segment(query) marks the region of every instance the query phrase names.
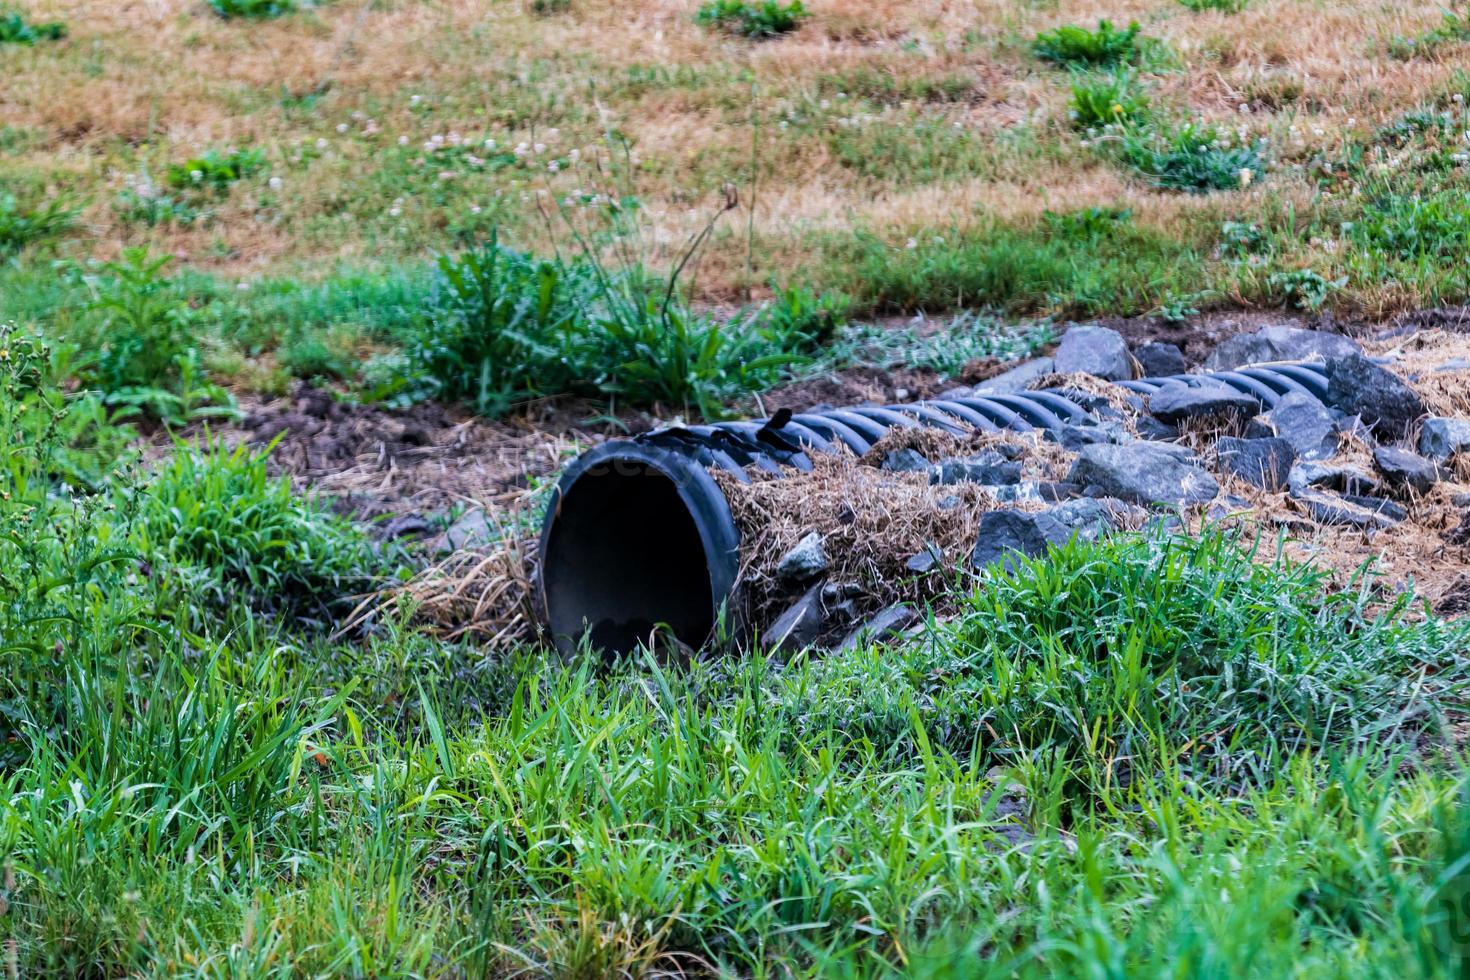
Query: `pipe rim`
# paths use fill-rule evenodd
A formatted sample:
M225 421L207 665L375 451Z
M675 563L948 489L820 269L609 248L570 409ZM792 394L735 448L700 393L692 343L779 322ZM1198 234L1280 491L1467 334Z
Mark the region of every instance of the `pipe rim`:
M731 614L737 610L733 598L738 578L740 537L727 499L705 465L672 449L648 445L629 440L618 440L603 444L579 456L558 479L542 521L537 550L538 562L534 583L536 611L553 645L564 654L576 653L582 636L558 635L553 629L552 605L557 599L548 591L547 575L548 559L559 524L560 509L578 482L605 467L622 465L652 469L671 483L697 531L709 575L710 596L709 623L719 625L722 608Z

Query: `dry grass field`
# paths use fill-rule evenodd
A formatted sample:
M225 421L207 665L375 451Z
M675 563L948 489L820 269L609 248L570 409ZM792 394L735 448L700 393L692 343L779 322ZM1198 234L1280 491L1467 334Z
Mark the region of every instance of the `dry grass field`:
M1235 13L1153 2L819 2L791 34L759 42L697 24L693 3L575 1L537 14L531 2L340 0L271 20L220 19L202 0L99 3L35 2L33 16L68 24L67 40L6 51L7 83L0 92L0 176L28 199L59 193L82 208L69 248L104 259L142 241L220 276L321 275L338 266L422 260L425 251L461 248L499 226L516 244L545 250L565 242L561 213L600 193L640 203L640 247L654 264L666 262L735 195L698 269L697 293L709 301L741 300L794 277L851 293L870 308L898 311L996 305L1020 312L1146 313L1167 305L1290 304L1281 275L1310 269L1329 282L1347 278L1333 304L1374 316L1462 294L1461 271L1409 269L1414 259L1343 239L1342 223L1376 207L1383 192L1460 193L1459 161L1429 160L1465 149L1461 39L1412 45L1443 26L1440 5L1256 0ZM1193 194L1167 189L1116 157L1121 135L1080 132L1070 118L1071 72L1032 54L1034 36L1063 24L1094 25L1138 23L1149 47L1130 84L1150 102L1142 129L1200 123L1237 147L1261 141L1260 174L1246 186ZM186 224L136 204L138 193L164 195L167 166L243 146L262 151L265 164ZM1121 239L1070 240L1044 218L1093 208L1128 210ZM1268 240L1251 263L1221 260L1224 223L1258 224ZM1397 145L1382 134L1407 113L1447 112L1447 127ZM986 240L1011 241L1010 282L953 269L983 259ZM1055 262L1105 265L1105 282L1056 273Z

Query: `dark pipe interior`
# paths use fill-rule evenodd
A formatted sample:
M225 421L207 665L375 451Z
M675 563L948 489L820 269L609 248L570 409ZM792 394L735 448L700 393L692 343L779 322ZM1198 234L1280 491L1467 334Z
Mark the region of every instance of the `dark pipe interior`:
M590 627L592 647L610 652L624 652L648 641L655 626L667 625L681 642L699 648L713 630L715 602L708 561L695 521L671 478L645 464L624 462L587 472L574 482L562 498L547 542L542 571L549 625L557 644L577 641Z

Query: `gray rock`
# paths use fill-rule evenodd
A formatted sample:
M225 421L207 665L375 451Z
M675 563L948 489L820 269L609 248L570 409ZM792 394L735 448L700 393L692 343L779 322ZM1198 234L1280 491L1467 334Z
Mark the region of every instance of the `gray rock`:
M957 495L947 495L939 500L936 505L939 510L948 511L960 506L963 501L961 497Z
M1470 420L1441 417L1431 417L1424 422L1419 439L1419 450L1425 456L1437 462L1447 462L1459 453L1470 451Z
M1167 424L1149 415L1141 415L1136 419L1135 428L1140 438L1155 441L1164 441L1176 439L1181 435L1177 427Z
M1350 502L1340 497L1320 491L1307 489L1303 491L1293 491L1292 496L1303 503L1312 519L1322 524L1355 527L1365 529L1379 529L1392 527L1395 523L1391 518Z
M863 646L881 641L903 631L917 618L916 614L909 606L900 603L887 607L854 630L843 640L839 647L842 652L851 651Z
M826 572L829 566L821 534L814 531L805 536L779 560L776 570L778 578L788 585L804 583Z
M1427 493L1440 478L1439 469L1434 463L1410 451L1394 447L1377 447L1374 451L1374 460L1380 472L1390 485L1408 489L1416 493Z
M1069 329L1060 342L1054 357L1056 373L1083 373L1111 381L1127 380L1133 378L1133 363L1126 343L1117 331L1094 325L1077 325Z
M984 394L988 393L997 394L1025 390L1032 382L1055 372L1054 358L1044 357L1030 360L983 382L973 390L977 393Z
M1270 326L1253 333L1235 335L1222 343L1205 359L1204 366L1208 371L1223 371L1255 363L1278 361L1317 360L1359 353L1360 349L1356 343L1341 335L1286 326Z
M976 483L993 486L1018 484L1021 478L1022 464L1008 459L998 452L989 450L964 459L953 458L941 460L931 472L930 480L931 484L949 485L963 483Z
M441 534L435 537L430 543L432 550L440 554L447 554L488 544L495 539L496 533L490 524L483 510L477 508L466 511Z
M1256 415L1260 411L1259 401L1220 382L1203 382L1196 386L1180 383L1169 383L1149 397L1148 410L1154 417L1167 424L1175 424L1194 418L1248 417Z
M1179 347L1173 344L1161 342L1150 342L1137 348L1132 354L1139 364L1143 377L1166 377L1183 374L1187 371L1187 364L1184 356Z
M823 623L822 604L822 585L812 587L781 614L771 626L764 639L767 648L774 652L790 652L813 646L820 636Z
M1211 504L1206 513L1207 518L1212 521L1219 521L1249 512L1252 508L1249 502L1235 495L1225 495Z
M1402 438L1426 411L1425 405L1417 393L1396 375L1357 353L1346 356L1329 358L1327 364L1328 389L1326 401L1329 406L1358 417L1381 437Z
M1093 542L1116 530L1118 525L1111 506L1102 500L1091 498L1082 498L1064 502L1052 507L1045 513L1060 523L1075 537L1086 542Z
M1395 501L1381 497L1368 495L1342 494L1342 498L1350 503L1392 520L1396 523L1407 519L1409 515L1407 509Z
M909 558L905 564L907 570L916 574L926 574L943 566L944 556L942 551L937 545L930 543L922 550Z
M1340 466L1336 467L1314 462L1299 462L1291 468L1287 481L1288 487L1295 493L1311 489L1326 489L1348 494L1373 494L1379 490L1378 482L1370 475L1354 467Z
M985 488L999 503L1036 502L1055 502L1068 500L1081 494L1082 488L1074 484L1045 481L1027 481L1013 485L985 487Z
M1018 565L1017 556L1035 557L1044 554L1050 546L1064 544L1072 537L1072 530L1047 512L1032 513L1010 510L994 510L982 514L974 548L971 555L971 563L974 568L982 570L998 564L1006 571L1013 571Z
M1087 493L1114 497L1136 504L1193 504L1209 502L1218 494L1218 484L1206 471L1171 450L1177 448L1157 443L1139 442L1127 446L1091 445L1082 449L1068 477L1069 482L1081 484Z
M1250 439L1223 437L1216 442L1216 450L1220 464L1226 470L1258 488L1272 492L1278 491L1286 486L1292 467L1296 460L1296 451L1288 440L1279 437Z
M906 448L888 452L880 465L881 470L892 472L931 472L932 465L927 458L912 448Z
M1291 444L1299 458L1310 461L1330 458L1338 450L1338 426L1330 410L1313 396L1294 391L1282 397L1270 411L1253 420L1252 424L1261 423L1269 434L1285 439Z

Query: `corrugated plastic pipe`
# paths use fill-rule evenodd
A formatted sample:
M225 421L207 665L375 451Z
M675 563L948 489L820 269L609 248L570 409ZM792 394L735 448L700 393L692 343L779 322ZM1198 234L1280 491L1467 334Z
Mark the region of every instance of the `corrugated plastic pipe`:
M586 634L594 648L608 652L625 652L648 640L655 627L665 628L686 644L697 648L710 636L737 585L740 539L728 502L710 472L718 468L745 482L750 466L776 473L811 471L811 453L846 448L861 456L893 427L933 427L955 432L1004 430L1057 432L1067 425L1096 425L1098 418L1062 390L973 395L883 406L862 406L792 414L784 412L772 419L669 428L601 445L573 461L558 482L541 531L538 594L543 624L558 648L571 653ZM1186 375L1121 382L1125 389L1146 396L1167 385L1222 383L1254 397L1267 409L1291 391L1323 398L1327 381L1321 364L1271 364L1208 375Z

